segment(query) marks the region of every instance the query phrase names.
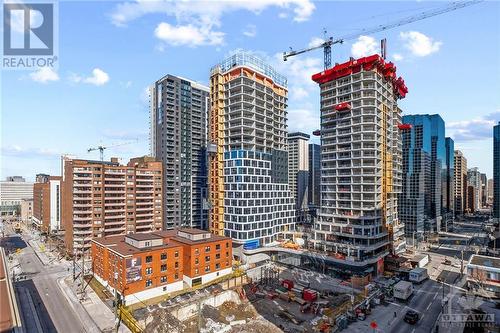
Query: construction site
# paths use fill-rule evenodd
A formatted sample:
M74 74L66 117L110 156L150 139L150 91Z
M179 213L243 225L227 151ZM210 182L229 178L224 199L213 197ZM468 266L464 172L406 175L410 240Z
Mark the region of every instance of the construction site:
M386 295L373 285L362 288L355 288L352 281L343 281L321 274L289 267L271 262L252 269L252 278L245 274L235 278L148 304L136 304L124 310L122 321L134 331L141 332L203 332L207 333L232 332L253 332L257 333L280 332L328 332L345 329L352 322L365 319L375 304L380 304ZM128 314L133 318L133 326L127 319Z

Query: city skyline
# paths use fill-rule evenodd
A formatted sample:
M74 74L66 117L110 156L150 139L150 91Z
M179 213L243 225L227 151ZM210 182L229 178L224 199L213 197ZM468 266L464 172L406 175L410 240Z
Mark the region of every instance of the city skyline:
M60 29L60 65L57 72L3 72L2 162L1 177L18 174L32 181L37 173L60 174L60 154L69 153L85 159L98 159L97 153L86 153L88 147L124 142L139 138L139 143L108 150L105 155L107 160L112 156L126 158L148 154L149 111L144 88L160 77L169 73L190 78L208 85L210 67L236 49L244 49L261 55L287 76L290 88L289 130L310 133L319 127L319 92L310 75L322 70L322 53L318 51L283 63L280 54L290 46L298 49L320 38L323 26L332 27L329 20L331 12L360 8L357 3L290 3L286 8L263 3L254 8L244 4L222 9L217 6L207 15L217 20L202 29L203 23L190 24L186 20L199 18L193 22L204 22L198 8L173 8L160 16L158 8L142 8L143 15L130 16L130 6L142 6L135 3L121 4L113 3L61 3L59 7ZM477 167L491 179L493 166L492 153L493 149L492 128L500 118L498 100L491 98L500 87L495 72L500 66L490 66L498 61L498 45L487 41L494 38L494 29L481 29L494 23L499 3L486 2L477 5L369 37L363 37L333 49L333 62L343 62L350 56L378 52L378 39L388 38L389 59L396 62L410 89L409 97L400 104L404 115L425 113L441 115L447 126L447 132L455 141L455 148L463 151L471 167ZM335 22L343 28L328 30L335 35L343 35L357 29L391 21L387 14L389 9L368 3L351 21ZM471 98L467 87L458 83L464 72L455 70L465 62L475 66L474 72L484 87ZM390 11L397 10L412 14L431 6L423 3L395 3ZM465 52L463 42L459 36L466 32L476 38L473 50ZM8 124L24 123L24 132ZM465 23L448 28L446 23L458 21ZM32 91L31 98L22 98L22 91ZM81 26L89 27L84 34L76 30ZM479 24L469 17L482 17ZM263 37L264 33L269 36L277 35L279 39ZM183 13L184 17L175 18L176 13ZM432 84L425 82L431 78Z

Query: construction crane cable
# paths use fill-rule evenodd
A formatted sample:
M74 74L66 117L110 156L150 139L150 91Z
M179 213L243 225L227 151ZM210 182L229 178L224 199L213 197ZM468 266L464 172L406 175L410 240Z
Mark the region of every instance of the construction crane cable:
M415 15L409 16L387 24L383 24L373 27L361 30L355 33L349 34L339 38L330 37L324 40L321 44L299 50L290 49L290 52L283 52L283 60L286 61L288 57L289 57L304 53L323 47L324 49L324 68L326 69L331 67L331 47L335 44L340 44L347 40L355 39L364 34L372 34L391 29L438 15L483 2L485 0L473 0L467 1L454 2L439 9L427 10Z

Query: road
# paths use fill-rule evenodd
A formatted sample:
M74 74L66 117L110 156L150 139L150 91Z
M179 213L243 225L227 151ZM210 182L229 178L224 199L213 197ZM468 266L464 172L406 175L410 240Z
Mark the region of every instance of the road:
M65 262L56 262L44 265L36 254L32 247L28 243L31 239L31 235L17 235L7 226L5 229L6 239L2 239L2 245L10 252L14 252L13 256L19 263L19 268L15 270L23 272L16 276L21 280L14 283L15 290L19 298L20 310L23 322L28 332L86 332L79 318L70 305L58 285L57 281L61 278L69 275L69 263ZM21 248L22 250L19 254L15 254L15 248ZM26 276L26 280L22 279L23 274Z
M440 284L433 280L428 279L419 286L416 287L416 290L407 305L400 305L400 307L396 321L391 323L390 332L398 333L400 332L423 333L431 332L435 326L435 323L441 311L442 292L442 288ZM415 325L410 325L403 320L405 314L410 308L420 313L420 321Z

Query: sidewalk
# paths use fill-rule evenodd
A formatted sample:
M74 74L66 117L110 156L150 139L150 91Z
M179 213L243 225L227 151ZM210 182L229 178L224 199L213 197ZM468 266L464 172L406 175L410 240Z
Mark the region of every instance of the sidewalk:
M97 332L115 332L114 328L115 326L115 316L112 310L105 304L102 301L90 286L85 289L86 293L85 300L81 301L78 300L76 290L77 286L73 282L71 277L59 281L64 292L70 294L73 302L78 302L78 306L83 307L84 311L80 311L86 314L80 317L83 320L91 321ZM119 328L118 332L127 333L132 332L122 323Z

